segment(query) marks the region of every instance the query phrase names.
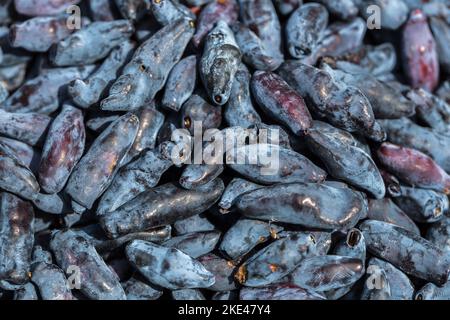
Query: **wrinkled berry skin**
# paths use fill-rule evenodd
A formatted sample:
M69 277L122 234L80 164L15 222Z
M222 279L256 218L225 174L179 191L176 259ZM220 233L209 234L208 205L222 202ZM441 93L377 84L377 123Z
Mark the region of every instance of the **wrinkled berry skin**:
M161 127L162 127L165 118L163 114L155 109L153 105L143 107L133 112L137 116L139 120L139 127L137 132L136 137L132 146L128 152L126 157L123 162L125 164L138 155L144 150L149 149L153 149L155 148L157 136Z
M308 159L302 155L292 150L283 148L276 145L262 144L252 144L238 147L235 152L236 159L245 159L245 164L240 164L235 161L232 163L228 162L228 166L250 180L257 183L266 184L298 182L319 182L324 180L326 176L325 171L318 167ZM263 165L261 158L269 153L274 158L279 157L277 160L271 159L269 170L267 164ZM259 157L257 165L251 162L255 157ZM227 161L230 159L231 155L227 151Z
M147 242L139 240L134 240L126 246L126 255L128 259L151 283L173 290L195 288L207 288L214 284L215 280L213 274L206 270L204 266L200 263L179 250L174 248L167 248Z
M168 77L162 102L162 106L175 111L179 111L182 105L187 101L194 91L196 84L197 61L196 56L192 55L179 61L172 69Z
M213 1L204 7L201 12L198 18L196 32L193 38L194 45L198 47L201 43L203 39L214 27L218 21L223 21L230 25L234 23L237 20L239 12L239 6L236 0L223 0L219 1Z
M381 76L393 71L397 63L397 56L395 47L391 43L387 42L377 46L365 45L338 56L322 58L333 67L341 70L345 72L357 75L362 74L370 74L374 76Z
M445 133L447 135L448 130L450 130L450 105L439 97L434 95L423 89L415 89L417 90L412 90L407 93L407 97L413 102L415 103L417 116L420 120L430 127L437 131Z
M315 52L309 57L306 60L312 64L317 61L320 57L331 56L339 56L355 49L359 48L363 45L363 41L366 31L366 21L360 18L355 18L348 22L336 22L330 25L325 32L323 37L317 46Z
M214 29L212 29L206 38L204 52L199 65L201 78L205 88L211 101L220 106L225 104L229 99L235 75L239 66L241 55L238 45L237 45L232 31L224 21L219 21Z
M207 289L220 292L226 291L233 290L237 288L233 275L235 268L234 264L214 254L208 254L199 258L198 261L202 263L205 268L214 275L215 281L213 285Z
M364 264L362 260L355 258L331 255L326 255L307 258L301 261L299 265L289 276L289 277L293 284L310 291L321 292L335 289L339 289L354 284L364 273Z
M34 172L36 165L36 159L40 158L39 152L32 147L25 143L17 140L4 137L0 137L0 144L4 145L9 148L12 154L18 159L26 166L30 168Z
M95 200L103 193L110 183L118 169L121 162L134 142L139 126L139 120L134 114L128 113L116 120L101 133L93 143L88 151L81 159L74 169L68 181L65 191L78 203L87 208L91 208ZM94 175L97 179L91 179Z
M81 65L93 63L107 56L114 47L120 44L128 39L134 31L133 25L128 20L118 20L109 22L94 22L76 32L57 44L50 57L54 65L59 66Z
M223 191L224 187L223 183L220 179L216 179L205 185L195 190L185 190L177 187L171 183L163 185L140 194L131 201L120 207L115 211L106 214L101 217L101 223L108 235L114 238L124 234L140 231L159 226L170 224L180 219L186 218L204 211L213 205L219 198Z
M48 116L36 113L15 113L5 112L0 110L0 132L1 134L10 138L18 140L33 146L41 142L44 138L44 136L51 120Z
M450 137L439 133L432 129L420 126L405 117L397 120L380 120L380 123L387 133L389 141L395 144L416 149L426 154L431 157L446 171L450 171L450 151L447 147L450 143Z
M186 189L195 189L208 183L218 177L224 170L224 166L221 164L191 164L186 166L183 172L180 177L179 182L182 187Z
M257 70L273 71L278 68L283 61L282 56L273 56L271 51L267 49L262 41L251 29L240 22L236 22L232 27L236 41L242 53L242 60L251 67Z
M112 50L109 55L104 61L100 67L86 79L77 79L71 82L68 88L68 92L75 104L82 108L87 108L99 101L107 86L111 84L111 82L115 80L118 71L128 59L130 52L134 49L135 45L132 41L123 41L120 45Z
M237 72L236 72L229 99L225 106L224 117L230 127L238 126L240 127L247 128L253 125L261 123L261 117L255 109L252 102L250 92L250 74L246 66L240 62Z
M187 129L191 135L194 135L194 122L198 121L204 131L208 129L217 128L219 127L222 121L222 117L221 108L217 108L210 104L200 96L194 93L184 104L181 111L181 128Z
M266 242L272 237L276 237L278 233L284 229L276 225L271 225L268 223L262 221L246 219L240 219L225 233L220 245L220 250L226 253L231 258L234 260L239 260L239 258L243 257L259 244Z
M80 289L82 293L91 299L98 300L126 300L126 295L120 284L117 276L106 264L99 255L93 246L82 236L71 230L65 231L58 231L53 234L50 243L50 247L54 254L58 264L66 273L69 277L73 270L67 269L71 266L75 266L79 268L81 274Z
M327 72L302 63L298 61L289 60L283 63L277 72L290 85L305 99L309 107L320 116L326 118L332 125L351 132L358 132L371 139L377 141L383 141L385 138L385 133L379 124L375 119L370 102L363 94L360 90L355 87L344 85L336 80Z
M303 135L312 125L312 118L302 97L279 76L271 72L257 71L252 75L251 87L253 96L260 107L271 117L290 128L292 132L298 135Z
M65 105L60 113L51 124L43 149L39 171L39 183L43 190L48 193L57 193L63 189L74 167L83 154L85 143L85 136L84 119L81 111L69 105Z
M361 13L363 17L367 19L373 14L373 10L367 10L369 6L374 5L378 7L380 11L380 18L381 16L380 24L381 28L384 28L394 30L398 29L407 20L409 11L407 6L403 0L359 0L354 2L358 4Z
M150 9L152 13L154 18L163 26L167 25L174 22L179 19L186 18L194 19L195 15L186 7L177 1L169 0L150 0Z
M306 138L310 151L322 160L326 167L328 172L334 177L366 191L378 199L384 198L385 192L385 187L384 182L380 173L374 162L368 154L354 143L350 144L348 139L353 140L354 138L345 131L335 128L325 123L316 121Z
M231 209L241 195L247 192L263 187L264 186L239 178L234 178L227 186L223 194L219 203L218 202L219 207L226 211L227 210Z
M372 271L371 275L376 275L377 273L382 272L384 276L384 281L379 281L383 287L381 290L389 288L388 292L391 293L387 296L384 296L384 300L411 300L413 296L414 292L414 287L409 278L401 271L388 262L374 257L373 257L368 261L367 268L371 269ZM366 282L363 288L363 291L361 295L361 300L370 300L370 290L367 284L371 282Z
M271 56L277 59L283 59L283 55L281 52L281 26L275 9L271 0L262 0L258 1L248 0L239 0L240 10L240 17L242 22L260 38L264 46Z
M365 216L367 212L367 201L361 194L346 187L335 187L324 184L315 184L291 183L289 184L280 184L255 190L248 192L241 196L237 203L238 210L246 217L265 220L269 220L300 225L311 228L318 228L327 230L348 229L354 226L360 218ZM329 203L333 203L333 211L328 210Z
M361 261L363 269L365 267L366 253L366 246L363 234L359 229L353 228L348 231L345 237L337 241L333 250L333 254L338 256L355 258ZM353 283L336 289L327 290L325 294L328 300L336 300L341 298L352 290L353 286Z
M405 229L417 235L420 235L420 231L416 224L412 221L410 217L395 204L392 200L388 198L376 200L369 199L369 203L368 218L374 220L382 221L396 225Z
M16 158L12 151L4 144L0 144L0 187L5 190L15 194L23 198L31 200L36 199L40 190L40 187L36 178L29 168L24 165L20 160Z
M430 190L415 188L411 188L402 186L402 195L394 199L394 202L415 221L422 223L428 223L435 222L443 218L445 213L449 210L449 203L447 195Z
M442 285L447 281L449 269L448 258L444 252L432 243L409 231L400 227L384 222L372 220L366 220L359 226L366 240L368 251L378 257L389 262L404 272L414 276L434 283L438 285Z
M313 256L317 254L316 244L314 236L310 233L306 232L290 232L280 239L272 243L248 259L244 264L239 267L235 277L242 285L253 287L260 287L268 285L279 280L294 270L304 258Z
M119 111L133 110L151 102L155 95L163 86L172 68L180 59L185 49L193 34L194 30L192 26L192 22L185 19L181 19L162 28L140 46L135 52L131 60L124 68L121 75L114 83L109 91L109 96L101 102L100 106L102 110Z
M20 113L39 112L37 113L50 114L59 108L59 95L63 86L76 79L85 79L94 70L95 66L91 65L86 66L48 69L43 72L38 76L27 81L6 100L3 109L10 112Z
M439 192L450 193L450 177L442 168L429 157L423 153L414 149L399 146L389 143L383 143L377 151L377 156L380 161L386 168L397 176L401 180L413 186L427 189L431 189Z
M291 284L275 284L273 285L260 288L245 287L241 289L239 296L240 300L327 300L323 296L317 293L309 291Z
M173 162L160 152L162 151L157 150L148 150L136 159L120 169L120 170L115 176L111 184L102 196L97 209L97 214L101 215L105 213L114 211L122 205L130 201L139 194L156 186L162 174L172 166Z
M0 236L0 287L10 290L13 286L22 285L29 281L28 273L30 270L31 257L34 241L34 211L32 205L16 196L3 191L0 195L0 228L2 232Z
M311 54L314 51L317 44L322 37L325 30L328 24L328 12L323 5L315 3L309 3L301 6L291 14L287 22L285 31L287 44L287 49L293 58L300 59Z
M64 271L57 266L53 264L48 264L44 262L38 262L33 265L31 271L32 276L31 280L38 288L40 296L43 300L74 300L70 289L68 285L68 281L65 276Z
M323 69L330 73L334 78L342 81L348 85L357 87L368 99L372 107L376 119L395 119L403 117L409 117L415 114L415 105L410 101L401 95L399 92L388 85L380 81L378 81L376 77L366 73L356 74L350 74L336 70L331 69L328 65L323 65Z
M408 20L403 30L402 44L404 57L403 62L403 70L408 77L410 83L413 88L422 88L430 92L434 91L439 82L439 64L436 43L428 25L426 15L419 9L412 11Z
M13 24L10 28L9 38L12 47L20 47L33 52L45 52L54 44L68 37L73 31L67 27L67 22L68 16L64 15L52 17L38 17L27 20L21 23Z
M24 15L31 16L44 16L53 15L64 12L69 6L76 4L80 2L80 0L61 0L57 1L51 0L14 0L14 4L16 11Z

